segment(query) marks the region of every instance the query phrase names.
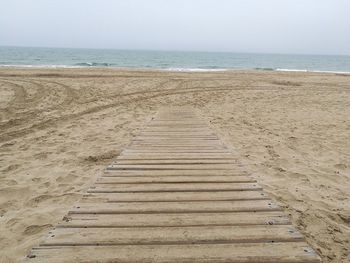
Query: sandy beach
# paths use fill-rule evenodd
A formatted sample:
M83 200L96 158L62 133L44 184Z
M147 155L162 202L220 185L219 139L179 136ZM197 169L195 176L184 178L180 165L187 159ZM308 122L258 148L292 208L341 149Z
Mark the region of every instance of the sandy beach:
M112 162L159 108L174 106L191 106L208 121L210 125L230 148L237 152L246 167L273 198L284 208L294 223L325 262L350 262L350 75L338 74L259 71L240 71L189 73L181 72L99 69L27 69L1 68L0 73L0 245L0 262L15 262L24 257L31 247L38 245L43 236L52 228L81 197L107 165Z

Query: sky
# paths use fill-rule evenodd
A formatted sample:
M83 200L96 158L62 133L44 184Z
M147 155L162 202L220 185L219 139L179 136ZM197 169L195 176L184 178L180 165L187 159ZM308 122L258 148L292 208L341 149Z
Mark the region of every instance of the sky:
M72 47L83 48L131 49L237 52L279 53L306 54L341 54L350 55L350 0L345 0L0 0L0 46Z

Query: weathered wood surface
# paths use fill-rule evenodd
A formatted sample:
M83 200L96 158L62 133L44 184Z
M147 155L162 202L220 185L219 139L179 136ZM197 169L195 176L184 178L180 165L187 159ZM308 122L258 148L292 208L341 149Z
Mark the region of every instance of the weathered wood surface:
M191 176L174 176L170 177L162 176L151 176L147 177L141 176L128 177L110 176L105 176L101 177L97 180L96 184L129 184L162 183L239 183L256 182L256 180L248 176L241 175L237 176L198 176L195 175Z
M280 207L271 200L239 161L233 150L228 149L210 129L206 123L195 115L190 109L173 109L159 112L148 125L121 154L88 191L78 205L74 206L62 222L55 227L38 247L34 248L25 260L31 262L207 262L262 262L266 263L297 262L320 262L319 258L307 244L301 234L292 225Z

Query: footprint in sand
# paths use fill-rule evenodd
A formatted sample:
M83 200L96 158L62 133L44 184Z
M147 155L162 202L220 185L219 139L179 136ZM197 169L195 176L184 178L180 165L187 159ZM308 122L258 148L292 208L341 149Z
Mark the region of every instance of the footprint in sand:
M337 164L335 164L334 167L338 169L344 170L348 168L349 167L345 164L341 163Z
M33 235L41 232L47 230L47 229L52 227L52 225L50 224L47 224L43 225L33 225L26 227L25 231L24 229L24 234L27 235Z

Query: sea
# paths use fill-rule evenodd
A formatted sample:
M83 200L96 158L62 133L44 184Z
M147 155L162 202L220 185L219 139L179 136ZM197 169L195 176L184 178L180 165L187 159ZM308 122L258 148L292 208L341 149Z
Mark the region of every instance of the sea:
M155 69L173 71L210 71L243 70L289 71L322 72L334 72L350 74L350 56L332 55L312 55L278 54L242 53L224 52L201 52L179 51L118 50L110 49L94 49L60 48L22 47L3 47L0 47L0 67L67 68L121 68L144 69Z

